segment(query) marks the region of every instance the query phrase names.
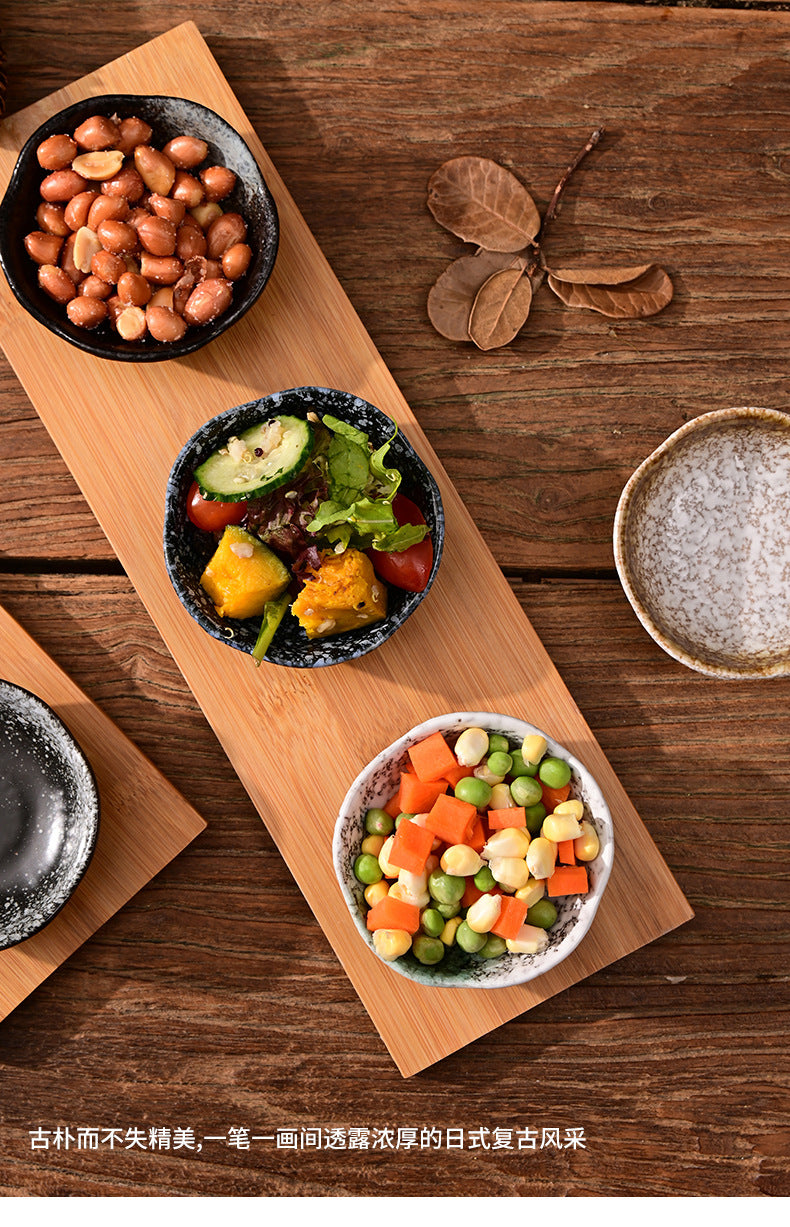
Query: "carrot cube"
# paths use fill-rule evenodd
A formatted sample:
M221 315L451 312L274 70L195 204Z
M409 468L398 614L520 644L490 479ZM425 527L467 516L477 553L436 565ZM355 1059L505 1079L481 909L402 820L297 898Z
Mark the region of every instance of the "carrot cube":
M398 899L391 895L387 895L370 909L366 918L366 924L369 931L375 931L382 928L400 930L404 930L413 935L418 931L420 924L420 911L417 906Z
M408 754L415 772L423 782L432 782L442 778L446 772L458 766L454 753L441 732L437 731L408 750Z
M399 786L398 790L382 807L389 816L396 819L400 813L404 812L401 805L401 790Z
M576 858L573 838L558 842L558 853L557 857L558 861L561 865L570 866L576 865Z
M451 768L445 772L443 777L453 789L454 789L460 780L474 775L474 768L458 764L453 768Z
M427 816L426 825L436 836L451 845L467 842L477 815L477 808L472 804L447 794L440 794Z
M501 898L501 906L499 915L491 930L495 934L505 939L514 939L524 923L528 909L527 901L503 894Z
M486 834L481 817L478 813L473 820L470 831L465 842L476 851L481 852L486 842Z
M586 865L576 865L574 866L558 866L547 881L546 892L548 897L558 897L573 894L584 894L589 890Z
M447 783L441 780L434 782L426 783L420 780L416 774L404 774L401 779L400 800L403 812L415 814L429 811L439 795L447 790Z
M415 874L420 874L424 871L425 865L433 844L433 835L431 831L408 819L404 819L395 832L391 846L387 854L387 858L390 864L400 869L404 869Z
M487 810L486 819L490 830L496 830L500 829L526 827L526 813L524 807L504 807L506 808Z

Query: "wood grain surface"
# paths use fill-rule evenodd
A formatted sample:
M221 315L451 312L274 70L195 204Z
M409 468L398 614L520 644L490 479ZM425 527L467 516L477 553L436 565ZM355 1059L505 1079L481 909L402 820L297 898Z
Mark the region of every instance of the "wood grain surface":
M786 407L788 278L782 245L787 226L788 15L779 12L605 4L391 4L376 13L365 3L201 5L199 29L562 677L696 912L694 921L565 991L404 1084L185 684L10 368L0 364L1 602L209 820L207 830L0 1027L0 1188L5 1194L411 1194L437 1190L469 1195L788 1195L788 1171L788 683L724 683L694 675L666 657L641 630L614 576L610 540L616 498L630 472L675 426L707 409L747 403ZM482 152L514 168L544 207L562 168L597 122L607 124L607 138L574 179L551 237L561 261L657 258L674 276L675 302L653 321L623 324L568 311L542 289L527 329L509 348L486 355L438 338L424 315L428 287L461 247L424 210L427 177L449 155ZM263 1134L287 1127L585 1128L586 1148L291 1151L256 1142L249 1151L215 1143L201 1151L31 1150L30 1129L97 1124L183 1126L214 1135L247 1123ZM1 17L12 112L196 14L188 4L121 3L102 12L89 41L75 5L32 2ZM62 31L75 33L64 63Z

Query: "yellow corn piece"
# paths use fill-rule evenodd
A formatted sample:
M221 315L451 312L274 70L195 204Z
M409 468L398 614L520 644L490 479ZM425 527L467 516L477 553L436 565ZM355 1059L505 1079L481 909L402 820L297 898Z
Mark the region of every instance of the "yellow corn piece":
M475 875L485 864L476 851L467 845L457 844L447 848L441 858L441 869L449 875L465 877Z
M377 858L385 842L385 836L372 834L367 836L361 843L361 852L371 854Z
M532 841L526 854L526 863L533 878L546 879L550 877L553 872L556 863L557 845L541 835Z
M546 948L548 944L548 933L540 927L524 924L514 939L506 939L507 948L512 953L535 954Z
M559 814L555 812L545 818L541 828L541 835L548 840L558 843L568 840L574 840L580 836L582 832L581 824L573 814Z
M462 916L456 916L448 919L440 935L440 938L444 945L449 947L455 944L457 930L462 922Z
M584 804L578 799L571 798L558 804L552 812L556 815L572 815L581 823L584 813Z
M393 961L408 952L411 947L411 936L403 930L377 929L372 936L374 947L379 955L387 961Z
M537 902L544 897L546 889L545 880L541 880L530 878L524 886L516 890L515 897L519 899L527 902L528 908L533 906Z
M600 849L600 841L593 825L587 820L582 820L581 825L581 835L574 840L574 849L576 857L579 861L588 862L596 858Z
M498 884L507 891L515 891L524 887L529 879L530 873L525 860L514 857L493 857L488 862L490 871Z
M476 727L471 727L464 730L459 736L455 744L454 753L460 765L476 767L487 753L489 742L489 736L483 729Z
M526 828L511 827L513 828L503 828L494 832L484 845L481 855L484 860L489 860L493 857L525 857L530 844L530 836Z
M515 804L512 797L510 787L507 783L501 782L493 785L490 799L487 808L494 809L512 808Z
M363 892L365 900L369 907L373 907L377 903L389 893L389 889L387 884L383 879L378 882L367 886Z
M466 921L469 928L478 933L489 933L498 918L501 908L501 895L484 894L467 909Z
M548 748L546 739L542 736L537 734L530 734L525 737L522 744L522 755L524 762L532 764L538 763L542 759Z

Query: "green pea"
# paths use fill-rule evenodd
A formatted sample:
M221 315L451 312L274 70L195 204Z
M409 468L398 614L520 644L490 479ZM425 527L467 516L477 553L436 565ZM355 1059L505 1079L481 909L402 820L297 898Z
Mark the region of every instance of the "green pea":
M496 958L507 952L507 948L506 941L497 935L489 933L486 937L486 941L478 953L485 959Z
M558 912L554 904L548 898L543 898L538 901L528 910L526 918L527 923L544 929L549 929L553 925L557 918Z
M538 775L541 781L551 788L561 788L568 784L571 778L571 770L568 764L559 758L547 757L541 761L538 771Z
M392 832L394 828L394 819L383 809L374 807L367 811L365 819L365 829L368 834L377 835L389 836Z
M412 947L412 951L419 962L425 965L434 965L440 962L444 956L445 950L444 944L438 938L420 935L415 938Z
M411 813L405 813L401 812L397 817L395 821L395 829L397 829L403 821L413 819L415 815Z
M421 918L421 925L425 933L430 937L439 937L445 925L445 918L435 908L426 908L423 912Z
M355 875L359 881L366 885L372 885L382 880L383 874L377 858L369 853L362 853L356 859L354 865L354 871Z
M496 752L488 756L487 763L489 771L494 775L504 777L511 771L512 765L512 758L510 754L501 752Z
M507 738L500 734L491 734L489 737L488 754L492 754L498 752L509 753L510 749L509 743Z
M496 886L496 881L488 865L484 865L474 876L473 880L476 887L485 894Z
M428 880L428 889L431 897L439 903L452 904L459 902L464 893L466 884L464 877L448 874L438 869L430 874Z
M533 763L525 762L521 749L519 748L510 751L512 762L510 774L515 777L530 776L535 776L538 769L538 763Z
M528 830L531 835L535 835L539 833L547 813L546 807L541 801L531 806L525 808L526 825Z
M510 787L511 795L516 805L520 807L531 807L542 800L542 789L539 781L528 775L515 777L511 782Z
M476 953L480 951L485 944L487 935L482 933L479 933L472 929L464 919L461 923L456 931L456 943L463 950L468 953Z
M457 798L474 805L479 809L484 809L489 803L491 796L491 785L485 781L474 776L460 778L454 789L454 794Z
M435 908L445 920L450 919L459 914L461 907L461 902L449 903L440 903L436 902Z

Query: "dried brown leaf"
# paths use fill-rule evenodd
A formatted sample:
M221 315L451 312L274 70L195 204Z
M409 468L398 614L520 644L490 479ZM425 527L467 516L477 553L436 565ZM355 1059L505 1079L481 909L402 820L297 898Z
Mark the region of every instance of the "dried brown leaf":
M469 336L480 349L488 350L506 345L516 336L528 317L532 300L532 287L529 279L520 268L503 269L491 275L479 290L473 306L469 322Z
M432 175L428 185L428 208L439 223L462 239L492 251L517 252L529 245L538 233L541 221L536 205L526 188L508 170L489 159L464 155L447 161Z
M612 318L641 318L655 314L668 305L673 295L672 281L666 271L656 264L629 267L574 269L562 269L548 272L548 285L567 306L593 310Z
M469 322L476 296L483 285L495 272L512 267L523 269L526 265L526 259L513 254L481 250L476 254L458 258L443 272L429 292L427 305L429 318L437 331L450 340L469 341Z

